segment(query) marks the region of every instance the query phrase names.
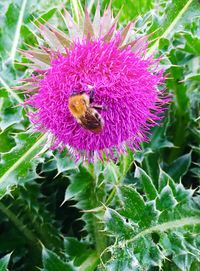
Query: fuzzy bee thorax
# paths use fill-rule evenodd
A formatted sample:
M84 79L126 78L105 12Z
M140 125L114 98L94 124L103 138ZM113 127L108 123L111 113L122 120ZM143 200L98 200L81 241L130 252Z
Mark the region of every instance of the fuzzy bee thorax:
M85 95L75 95L70 97L68 103L68 107L70 112L75 118L79 118L83 116L84 116L88 106L89 106L89 101Z

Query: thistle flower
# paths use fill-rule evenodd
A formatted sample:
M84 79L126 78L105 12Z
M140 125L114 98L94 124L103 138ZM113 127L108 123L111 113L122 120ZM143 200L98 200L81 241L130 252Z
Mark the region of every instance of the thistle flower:
M122 29L117 29L118 14L115 19L111 13L111 1L101 17L99 2L92 22L86 9L84 13L79 9L78 24L65 9L63 15L68 31L68 35L47 23L39 25L38 29L46 45L21 52L31 61L28 66L35 72L22 87L29 95L25 103L36 109L28 115L36 130L50 133L53 137L53 148L63 148L67 146L71 154L78 159L81 157L89 160L93 159L95 153L100 160L103 156L113 159L121 152L125 152L127 148L138 149L141 142L147 141L150 128L158 124L164 109L163 105L168 101L163 88L164 77L163 70L159 70L158 66L159 60L152 57L146 57L148 41L148 36L134 38L134 23L130 22ZM96 133L85 127L71 114L68 106L69 98L74 94L84 93L89 96L92 89L93 93L93 102L89 105L97 104L102 106L101 110L96 109L104 122L102 130Z

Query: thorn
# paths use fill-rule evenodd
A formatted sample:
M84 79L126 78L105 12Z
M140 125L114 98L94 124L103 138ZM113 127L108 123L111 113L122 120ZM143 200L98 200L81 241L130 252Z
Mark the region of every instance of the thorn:
M104 209L103 206L99 206L101 207L93 208L95 209L82 210L79 212L90 213L94 213L100 211L102 211Z

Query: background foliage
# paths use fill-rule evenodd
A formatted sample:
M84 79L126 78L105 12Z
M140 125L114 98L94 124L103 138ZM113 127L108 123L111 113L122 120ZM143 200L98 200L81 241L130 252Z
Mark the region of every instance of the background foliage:
M124 24L129 20L139 17L136 27L140 34L154 32L153 41L149 47L149 53L163 54L162 66L166 68L168 73L167 88L172 95L172 101L166 114L165 121L161 126L153 129L151 142L142 145L142 150L122 157L118 163L108 162L103 164L97 161L94 165L75 164L62 153L48 151L44 154L40 154L47 139L46 135L31 133L28 129L30 124L26 116L27 112L19 105L25 97L12 89L19 79L26 77L28 72L20 63L27 61L18 54L17 48L26 49L28 44L37 46L37 32L32 22L37 18L42 21L47 20L61 28L64 27L59 11L62 7L63 1L13 0L4 0L0 5L0 184L0 271L10 270L17 271L37 270L54 271L77 270L84 271L101 270L126 271L143 270L200 270L200 230L199 161L200 143L199 125L200 37L200 3L196 0L139 0L131 1L113 0L114 14L121 8L120 24ZM94 1L87 1L88 8L94 13ZM77 1L63 3L68 8ZM103 8L109 1L101 1Z

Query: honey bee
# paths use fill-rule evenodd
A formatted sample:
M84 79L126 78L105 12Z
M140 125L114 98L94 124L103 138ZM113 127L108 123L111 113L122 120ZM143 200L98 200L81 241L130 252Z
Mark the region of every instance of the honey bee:
M101 132L104 126L104 121L97 109L100 109L104 108L100 105L92 105L94 92L95 91L91 90L89 95L84 92L76 93L72 94L69 98L68 103L68 108L71 114L82 127L94 133L98 133Z

